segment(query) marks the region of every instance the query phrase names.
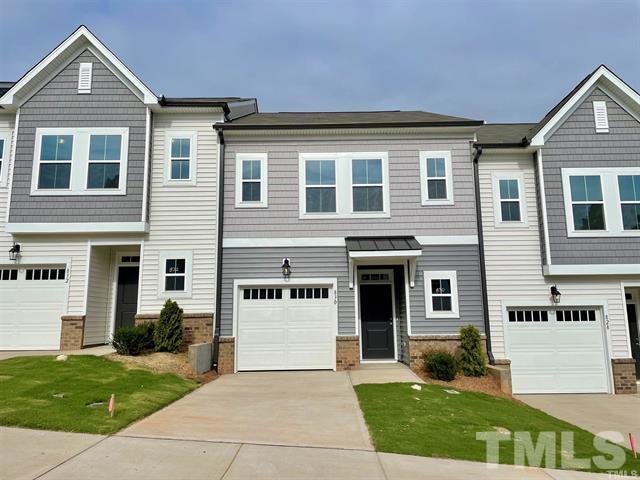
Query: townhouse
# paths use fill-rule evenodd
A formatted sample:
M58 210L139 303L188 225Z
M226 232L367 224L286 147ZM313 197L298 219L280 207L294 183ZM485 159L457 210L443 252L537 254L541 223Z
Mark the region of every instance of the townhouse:
M539 123L494 125L471 119L424 112L353 112L259 113L255 98L159 98L87 29L82 26L16 82L0 83L0 251L6 252L0 259L0 349L71 349L107 343L115 328L156 318L166 298L176 299L185 311L185 343L214 341L219 373L253 370L354 369L364 362L402 362L419 369L422 353L432 348L456 349L460 327L472 324L485 336L490 361L509 375L516 393L589 392L635 392L640 284L640 96L604 66L589 75Z

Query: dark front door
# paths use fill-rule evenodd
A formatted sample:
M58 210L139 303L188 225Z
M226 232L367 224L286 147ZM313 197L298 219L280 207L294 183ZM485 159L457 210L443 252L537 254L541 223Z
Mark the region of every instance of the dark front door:
M361 284L360 289L360 301L362 348L363 359L394 359L395 348L393 341L393 315L392 286L388 284Z
M633 358L636 360L636 377L640 380L640 343L638 327L637 314L635 305L631 304L627 304L627 316L629 325L629 329L632 353Z
M138 288L139 270L138 266L118 267L118 283L116 305L116 314L115 327L133 326L135 315L137 310Z

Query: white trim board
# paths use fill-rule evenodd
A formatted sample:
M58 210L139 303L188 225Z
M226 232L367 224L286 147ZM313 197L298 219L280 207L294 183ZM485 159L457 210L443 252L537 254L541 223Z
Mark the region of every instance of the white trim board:
M7 223L4 230L8 233L21 233L25 234L30 233L144 233L148 232L149 224L144 222L99 222L95 223L87 222L81 223Z
M569 275L573 276L586 275L640 275L640 264L590 264L586 265L557 265L543 266L543 275Z
M345 247L345 237L289 237L285 238L229 238L223 239L223 248L256 248L279 247ZM423 246L438 245L478 245L478 235L459 235L457 236L415 236L416 240Z

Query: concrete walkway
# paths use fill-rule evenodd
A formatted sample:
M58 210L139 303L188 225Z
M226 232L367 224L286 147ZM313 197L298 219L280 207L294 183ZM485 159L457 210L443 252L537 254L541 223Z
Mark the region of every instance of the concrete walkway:
M516 398L555 417L559 418L600 436L629 448L628 434L632 433L636 439L640 439L640 394L628 395L584 394L556 394L552 395L518 395Z
M116 352L110 345L102 345L98 346L77 350L68 350L64 351L58 350L11 350L0 350L0 360L3 360L16 357L31 356L60 355L60 354L75 355L89 355L104 356Z
M89 477L93 480L165 480L181 478L214 480L279 479L302 480L321 479L344 480L427 480L431 479L508 480L512 479L535 480L576 480L592 478L612 478L607 475L595 475L576 472L506 466L487 465L482 463L378 453L369 450L282 446L181 440L75 434L0 427L0 478L16 480L85 480Z

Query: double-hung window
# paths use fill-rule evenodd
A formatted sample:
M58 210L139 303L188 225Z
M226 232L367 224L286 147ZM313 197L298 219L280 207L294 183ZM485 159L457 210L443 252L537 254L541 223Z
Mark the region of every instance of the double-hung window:
M120 171L122 135L90 135L89 157L87 187L89 189L115 189L119 188Z
M345 153L301 153L299 158L300 186L300 219L340 218L344 217L365 218L389 217L388 154L385 152L347 152Z
M497 227L517 227L526 226L527 222L526 208L523 185L524 185L524 178L521 172L495 172L492 177L494 201L495 223Z
M267 154L237 154L236 159L236 208L264 208L268 206L267 197L268 193L267 186Z
M422 205L449 205L453 204L452 167L451 162L451 152L447 151L424 151L419 154Z
M165 158L165 185L195 185L197 162L196 154L197 146L197 132L186 132L168 131L165 138L166 151Z
M569 177L573 224L576 231L585 230L606 230L605 222L604 203L601 182L601 177L598 175L573 175Z
M192 252L183 251L173 252L161 252L160 257L160 278L162 279L159 292L161 298L182 298L190 296L191 290Z
M7 181L8 171L9 141L10 135L7 133L0 132L0 185L5 185Z
M425 305L426 318L459 318L459 313L458 299L457 276L455 271L424 271Z
M100 127L79 128L45 128L36 130L36 145L34 156L31 191L31 195L126 195L127 152L128 142L128 128Z
M305 164L305 189L306 211L310 213L336 213L336 160L307 160Z
M623 230L640 230L640 174L636 175L618 175L618 184Z
M381 212L384 210L383 187L382 159L352 159L352 207L354 212Z

